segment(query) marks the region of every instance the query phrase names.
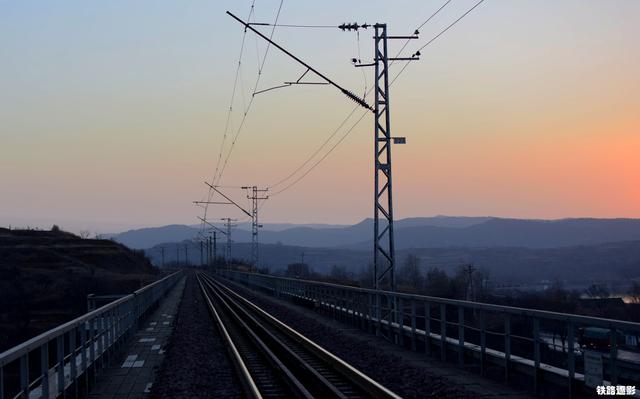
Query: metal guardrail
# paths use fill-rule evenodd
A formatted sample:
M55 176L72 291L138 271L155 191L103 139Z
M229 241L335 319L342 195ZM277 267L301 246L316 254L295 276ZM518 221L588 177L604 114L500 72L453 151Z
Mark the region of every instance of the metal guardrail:
M586 372L584 356L585 350L579 343L579 330L589 327L599 327L616 333L610 334L609 347L604 351L592 351L600 360L601 376L595 380L598 385L620 384L635 385L640 379L640 348L626 346L619 337L640 337L640 323L538 310L367 289L320 282L238 272L219 271L222 276L250 287L260 288L276 296L293 298L378 335L385 336L394 342L416 351L438 356L443 360L456 360L460 366L476 369L481 374L511 382L516 374L530 377L532 389L537 392L545 391L549 383L568 397L575 396L579 391L595 394L591 372Z
M87 312L90 312L104 305L126 296L126 294L103 295L87 294Z
M94 381L97 371L107 364L109 358L136 329L140 318L147 314L151 307L174 286L182 276L182 272L178 271L117 300L41 334L0 354L0 399L11 398L54 398L62 394L71 386L75 386L76 398L80 386L87 392L89 387ZM39 361L40 367L35 366Z

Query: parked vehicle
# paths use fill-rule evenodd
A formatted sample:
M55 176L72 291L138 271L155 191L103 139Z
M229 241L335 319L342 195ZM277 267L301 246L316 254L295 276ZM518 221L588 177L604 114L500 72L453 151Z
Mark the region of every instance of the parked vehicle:
M579 328L578 341L581 348L604 351L610 351L612 340L611 330L606 328L592 327L588 327L584 328ZM625 337L621 331L616 331L617 337L617 346L625 346Z

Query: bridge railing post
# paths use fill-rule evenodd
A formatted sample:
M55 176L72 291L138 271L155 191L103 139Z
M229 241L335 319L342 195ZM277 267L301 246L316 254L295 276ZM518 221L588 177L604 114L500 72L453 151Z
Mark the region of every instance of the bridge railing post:
M49 391L49 357L48 342L45 343L40 346L40 352L41 362L40 367L42 378L42 398L50 398Z
M535 392L538 392L540 387L540 322L539 318L535 317L533 319L533 338L534 360L534 388Z
M410 302L411 304L411 347L412 351L416 351L417 350L416 329L416 318L417 314L416 307L416 301L412 298Z
M479 312L480 330L480 344L481 348L480 359L480 373L484 377L486 369L485 365L486 351L486 314L483 310Z
M575 345L574 341L575 337L574 324L571 320L567 324L567 355L568 381L568 386L569 396L571 399L574 395L574 391L575 367Z
M81 370L83 374L84 384L84 397L88 396L88 385L89 381L88 376L87 352L87 330L88 324L87 322L83 322L80 327L80 333L81 365ZM44 395L45 399L49 396Z
M504 356L505 362L504 366L505 370L505 376L504 374L505 383L509 382L510 378L509 373L510 375L511 341L511 318L509 314L504 314Z
M393 342L398 342L393 340L393 336L394 332L393 328L393 324L395 316L394 313L396 310L395 301L395 297L390 294L386 294L387 312L387 323L389 335Z
M70 358L69 362L70 370L70 375L71 383L73 384L75 392L75 397L79 396L78 395L77 372L76 352L77 354L76 346L77 342L76 341L77 338L76 333L76 328L73 328L69 334L69 350Z
M447 328L446 323L446 304L442 303L440 306L440 322L441 356L441 360L446 362L446 347L447 343L446 338L447 337L446 330Z
M618 340L618 330L613 326L609 327L610 335L610 342L611 340L610 349L610 363L609 361L610 369L610 381L612 385L616 385L618 381L617 368Z
M348 306L350 307L351 311L351 324L355 327L359 326L358 321L358 312L357 295L354 291L347 290L346 292L347 294L348 300Z
M28 385L29 379L29 364L28 353L20 357L20 384L21 396L27 398L29 397L29 383Z
M56 344L57 350L56 349L57 359L57 366L56 364L57 372L57 377L58 382L57 391L58 394L62 394L64 391L64 381L65 383L64 374L64 335L59 335L56 340L57 346Z
M367 295L361 295L358 295L359 310L360 322L360 328L364 331L368 330L367 329L366 318L367 320Z
M425 348L425 352L427 355L431 355L431 335L430 337L431 331L431 306L430 302L424 301L424 314L425 336L425 343L424 341Z
M376 320L375 325L376 323L376 336L380 336L381 332L381 315L382 317L381 307L382 303L380 291L376 291L375 296L375 310Z
M404 345L404 320L405 316L404 307L404 301L402 297L398 297L397 300L397 308L396 306L397 315L396 319L398 326L398 336L399 344L402 348ZM395 303L395 297L394 300Z
M459 366L464 366L464 354L465 332L465 324L464 307L459 305L457 310L458 316L458 362Z

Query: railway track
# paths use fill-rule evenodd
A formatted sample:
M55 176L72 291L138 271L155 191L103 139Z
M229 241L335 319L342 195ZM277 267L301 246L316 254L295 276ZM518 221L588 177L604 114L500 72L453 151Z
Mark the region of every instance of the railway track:
M198 273L198 281L212 316L227 344L228 350L248 396L254 398L370 398L401 398L342 360L305 337L211 277L204 273Z

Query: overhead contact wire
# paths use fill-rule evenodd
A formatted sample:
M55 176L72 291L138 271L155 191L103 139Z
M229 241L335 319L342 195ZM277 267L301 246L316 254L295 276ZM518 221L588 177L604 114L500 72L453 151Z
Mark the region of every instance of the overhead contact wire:
M216 180L215 179L216 184L219 183L225 170L235 145L245 123L248 114L251 109L262 73L268 54L270 48L270 44L268 44L265 50L265 53L257 76L256 81L252 95L248 105L244 112L239 126L235 134L228 152L222 167L218 176ZM277 24L281 11L284 0L281 0L278 9L275 19L275 24ZM275 31L275 26L273 26L270 35L270 39L272 38Z
M268 188L274 188L289 180L313 160L340 130L355 113L360 106L356 106L321 145L299 166L292 172L284 178L273 184ZM334 145L325 155L301 176L281 190L274 193L271 195L276 195L290 188L308 174L338 146ZM448 0L442 5L414 30L417 31L423 27L444 9L452 0ZM353 126L348 130L346 134L341 137L337 144L341 144L344 140L363 119L367 112L366 110ZM394 58L399 57L411 40L407 39ZM372 87L365 91L364 97L370 94L374 87ZM358 36L358 55L360 58L359 38ZM392 60L389 66L393 65L394 61Z

